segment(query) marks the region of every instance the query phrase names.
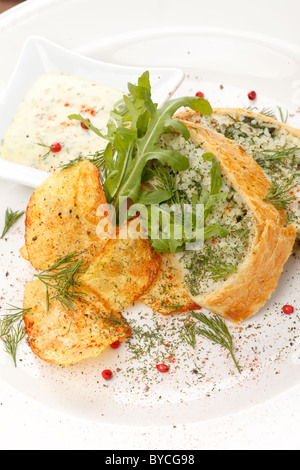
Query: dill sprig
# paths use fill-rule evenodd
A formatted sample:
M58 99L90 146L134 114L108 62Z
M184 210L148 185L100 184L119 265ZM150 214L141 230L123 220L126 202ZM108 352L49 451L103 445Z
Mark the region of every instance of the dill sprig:
M282 181L280 182L274 181L268 193L265 197L264 200L269 202L273 204L276 209L281 210L288 210L290 204L296 200L296 196L289 194L294 189L295 185L294 180L296 174L292 174L290 178L286 181Z
M195 333L205 337L214 343L219 345L228 350L239 373L241 374L241 369L235 357L233 350L233 340L231 335L224 321L220 317L216 316L208 317L202 313L193 312L191 316L200 322L204 327L198 326L195 327Z
M277 110L278 109L281 121L286 124L288 120L289 116L289 113L287 109L285 112L285 114L283 110L280 106L277 106Z
M23 319L28 312L31 311L31 308L24 309L10 305L9 304L10 309L7 310L12 312L11 314L3 315L0 321L0 339L2 339L4 343L4 348L5 352L9 354L13 359L15 366L17 366L16 361L17 349L19 344L23 339L25 337L25 333L23 325ZM14 325L17 323L16 327Z
M169 192L171 196L168 202L171 203L178 204L181 202L177 185L176 180L176 173L172 172L171 168L163 165L158 162L153 165L152 169L154 177L154 185L156 190L165 190Z
M12 313L4 315L0 321L0 337L2 337L1 333L2 331L2 327L5 331L5 328L10 328L14 323L22 321L25 316L30 310L31 312L31 308L24 309L8 304L9 308L8 311L12 312Z
M249 106L245 108L245 109L249 111L257 112L259 114L278 120L278 118L275 110L271 108L265 107L259 111L257 107L253 107ZM289 113L287 109L284 113L284 111L280 106L276 106L279 113L279 117L282 123L287 123L289 117Z
M217 281L226 279L228 276L237 272L237 267L233 264L227 264L224 262L220 261L219 260L217 264L209 263L207 265L208 273L208 277L213 280Z
M89 161L96 166L99 170L102 169L105 163L104 151L98 151L93 154L85 156L83 155L79 155L78 157L73 159L67 163L62 165L59 167L61 171L68 169L81 162L87 160Z
M218 259L216 260L213 254L213 250L209 250L208 254L199 254L197 258L197 262L193 261L193 265L198 272L205 270L208 278L217 281L226 280L228 276L237 272L237 267L233 264L229 263L225 263L225 262ZM192 268L192 264L189 268L190 269Z
M185 324L184 328L183 339L194 349L195 349L196 343L196 323L193 321L188 322L190 323Z
M16 358L18 345L22 341L25 336L25 331L21 322L15 327L11 327L9 331L4 340L4 346L5 352L10 355L13 359L15 367L17 367Z
M66 310L74 311L76 308L74 304L75 300L83 301L84 293L79 291L81 284L78 279L78 277L86 272L87 268L87 264L85 260L79 257L85 252L74 252L59 259L48 269L39 274L35 275L39 280L45 284L46 288L46 297L47 311L49 311L50 298L50 294L49 292L50 288L54 290L56 294L51 298L57 299Z
M264 107L264 108L260 110L257 107L249 106L245 108L247 111L256 112L257 114L264 115L264 116L272 118L277 119L277 117L275 111L271 108Z
M6 211L5 218L5 226L4 228L1 236L0 239L4 238L4 237L8 232L13 225L24 215L25 211L17 211L15 212L8 208Z
M259 111L259 114L275 119L277 118L275 111L273 109L265 107L264 109L263 107L263 109Z
M36 144L42 147L46 148L49 150L40 158L43 160L47 158L50 154L52 150L51 146L41 143L38 143Z
M276 150L265 150L258 153L258 155L263 158L257 158L257 163L261 165L265 163L266 162L278 161L282 161L286 159L295 157L295 156L299 151L300 153L300 148L298 147L293 147L289 148L283 147Z

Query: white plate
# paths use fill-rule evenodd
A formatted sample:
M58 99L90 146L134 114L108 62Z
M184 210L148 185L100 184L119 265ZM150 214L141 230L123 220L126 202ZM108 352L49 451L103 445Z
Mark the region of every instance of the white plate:
M73 75L85 79L94 81L126 92L128 82L136 83L138 78L145 70L145 68L122 66L95 60L79 55L43 38L33 36L26 41L16 68L5 92L0 101L0 141L1 141L27 91L41 75L52 72L58 72ZM180 69L160 67L149 69L154 100L160 106L168 100L184 79L184 74ZM26 185L35 188L47 178L48 174L32 168L0 159L0 175L2 179Z
M277 290L263 310L240 329L233 331L237 356L245 369L241 378L236 375L223 351L204 342L200 348L201 358L209 358L202 366L207 378L189 388L186 381L191 363L181 365L177 378L167 376L152 389L149 402L145 403L143 383L136 383L134 374L111 382L108 388L103 387L100 374L102 367L121 362L109 351L97 360L68 369L47 366L35 359L25 343L19 357L23 360L16 371L4 354L0 353L0 378L4 387L13 386L11 406L26 404L29 413L34 407L29 403L44 404L43 412L36 411L35 418L38 428L35 433L46 432L47 421L54 427L47 431L54 443L76 435L78 445L101 447L105 445L112 449L125 448L199 448L204 444L216 448L284 446L294 445L299 435L299 352L299 259L291 257ZM164 64L182 68L188 76L176 95L203 90L213 105L248 105L247 92L254 87L259 93L258 107L281 105L296 114L289 122L299 126L297 86L300 75L300 44L297 19L300 11L293 1L286 0L284 11L295 11L285 23L280 8L274 10L269 22L269 4L254 0L251 9L234 0L230 5L219 0L204 4L191 0L188 8L182 8L182 3L169 0L150 6L146 16L139 8L140 1L132 0L129 14L124 18L129 6L120 1L105 3L94 0L68 0L64 2L47 0L31 0L16 10L15 14L6 14L0 22L0 56L7 66L1 70L0 81L7 82L23 41L30 34L43 34L67 47L101 60L146 67ZM1 269L0 280L2 301L21 302L25 279L32 277L26 264L18 256L17 251L23 240L23 221L11 232L10 241L0 244ZM8 204L17 209L24 208L31 193L29 189L1 182L0 221ZM23 407L24 421L14 413L14 419L20 423L20 430L10 429L11 442L19 433L19 442L25 439L28 446L33 445L22 429L32 430L25 420L27 411ZM291 317L282 316L281 309L283 303L294 303L297 313ZM145 435L149 431L140 428L147 425L177 425L177 431L171 427ZM136 431L115 426L109 435L105 423L113 423L137 426ZM244 32L222 29L235 27L243 24ZM283 39L293 40L294 34L296 47L286 43ZM62 419L65 425L63 434L57 424ZM85 426L77 417L91 420ZM84 428L86 432L83 445L80 434ZM263 31L278 39L261 36ZM67 412L71 418L63 419L63 412ZM44 423L39 422L40 412L44 418ZM9 53L5 46L10 42ZM287 407L286 396L291 400ZM157 29L150 30L155 23ZM70 447L76 444L68 441ZM249 33L255 28L256 34Z

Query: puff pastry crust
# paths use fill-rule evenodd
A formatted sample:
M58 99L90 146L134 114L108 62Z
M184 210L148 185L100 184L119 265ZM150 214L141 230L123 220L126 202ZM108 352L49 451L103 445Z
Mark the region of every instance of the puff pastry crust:
M219 162L223 175L241 197L248 208L255 224L254 235L245 258L239 267L237 273L233 274L219 287L204 295L191 296L192 300L197 304L235 323L239 323L253 315L265 304L272 294L276 287L284 266L292 251L296 236L296 230L294 225L286 226L286 211L279 211L270 203L263 200L268 192L271 185L261 169L252 157L221 134L190 121L190 112L175 115L189 128L191 138L195 145L199 145L207 151L213 153Z
M238 108L214 108L212 116L231 116L238 121L242 117L247 118L251 118L254 120L258 120L266 124L269 124L275 127L283 130L287 132L287 134L300 140L300 129L295 128L285 123L283 123L274 118L258 113L249 110ZM195 111L189 110L179 114L176 117L189 121L191 126L199 123L199 114ZM297 221L296 226L297 238L300 239L300 223ZM200 122L202 126L206 127L205 123L201 121L200 117Z

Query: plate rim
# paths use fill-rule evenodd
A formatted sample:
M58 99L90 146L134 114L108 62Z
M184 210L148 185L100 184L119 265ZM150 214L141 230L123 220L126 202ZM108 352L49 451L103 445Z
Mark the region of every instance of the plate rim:
M14 9L18 8L19 9L24 7L27 8L31 5L34 6L34 5L38 5L39 0L28 0L27 6L26 4L23 4L19 5ZM56 0L45 0L44 2L44 6L47 1L47 4L58 3L58 1ZM286 42L286 44L288 44L289 46L293 45L289 42ZM10 14L10 12L7 12L8 15L14 13L12 10ZM1 18L0 20L0 30L1 28ZM281 44L282 42L282 40L278 40L280 41ZM297 386L298 385L294 386L297 387ZM265 37L267 36L262 36ZM298 47L297 49L299 49ZM290 388L289 390L291 390ZM277 398L277 395L276 396Z

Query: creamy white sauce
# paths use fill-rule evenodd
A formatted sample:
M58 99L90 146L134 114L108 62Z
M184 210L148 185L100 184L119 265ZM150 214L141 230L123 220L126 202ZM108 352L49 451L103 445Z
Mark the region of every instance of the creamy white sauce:
M122 98L123 93L118 90L76 77L58 73L50 73L40 77L27 93L2 141L0 148L0 158L32 167L52 173L58 170L60 166L66 163L80 155L87 156L105 148L107 142L90 130L83 129L79 121L69 119L68 116L72 114L80 114L105 134L110 112L116 102ZM60 143L62 148L60 152L56 153L51 152L46 156L50 148L56 141Z

